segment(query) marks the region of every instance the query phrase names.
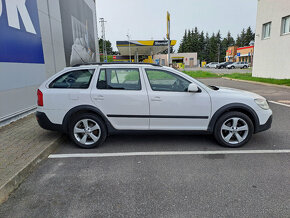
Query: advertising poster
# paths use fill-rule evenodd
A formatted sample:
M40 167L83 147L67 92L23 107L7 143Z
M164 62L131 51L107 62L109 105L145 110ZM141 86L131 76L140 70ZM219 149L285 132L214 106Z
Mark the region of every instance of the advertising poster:
M25 63L34 63L43 64L44 60L40 29L39 22L37 6L36 0L18 1L10 1L0 0L0 62Z
M64 42L66 61L67 66L72 66L78 64L94 62L96 61L95 41L94 28L94 19L95 19L93 10L88 6L85 0L60 0L60 9L61 13Z

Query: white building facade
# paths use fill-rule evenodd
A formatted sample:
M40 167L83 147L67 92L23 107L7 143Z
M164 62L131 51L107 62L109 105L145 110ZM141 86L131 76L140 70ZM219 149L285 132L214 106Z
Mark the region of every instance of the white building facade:
M253 76L258 77L270 78L283 79L290 79L290 0L258 0L258 6L256 28L255 49L254 53Z

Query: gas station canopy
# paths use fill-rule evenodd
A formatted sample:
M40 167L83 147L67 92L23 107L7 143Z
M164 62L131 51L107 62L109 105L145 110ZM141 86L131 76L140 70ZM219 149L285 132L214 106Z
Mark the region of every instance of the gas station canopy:
M117 41L116 44L119 51L121 55L128 56L130 53L132 56L137 55L144 55L148 56L157 54L167 50L168 46L168 41L166 40L132 40L128 41ZM173 46L176 44L176 40L171 40L171 46Z

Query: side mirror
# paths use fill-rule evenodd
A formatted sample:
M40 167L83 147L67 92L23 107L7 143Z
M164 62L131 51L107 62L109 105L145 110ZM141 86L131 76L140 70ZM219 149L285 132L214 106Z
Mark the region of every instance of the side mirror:
M192 84L189 84L188 88L188 92L199 92L199 88L198 87L195 83L190 83Z

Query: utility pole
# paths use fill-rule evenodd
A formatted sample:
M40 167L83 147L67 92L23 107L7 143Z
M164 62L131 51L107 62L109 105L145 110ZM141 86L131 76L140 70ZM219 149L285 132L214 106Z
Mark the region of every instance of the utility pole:
M129 32L126 36L128 37L129 47L129 54L130 64L132 62L131 59L131 52L130 43L130 39Z
M100 18L100 21L99 21L101 24L102 32L103 48L103 62L107 62L107 53L106 46L105 31L105 22L108 22L103 19L105 18Z

